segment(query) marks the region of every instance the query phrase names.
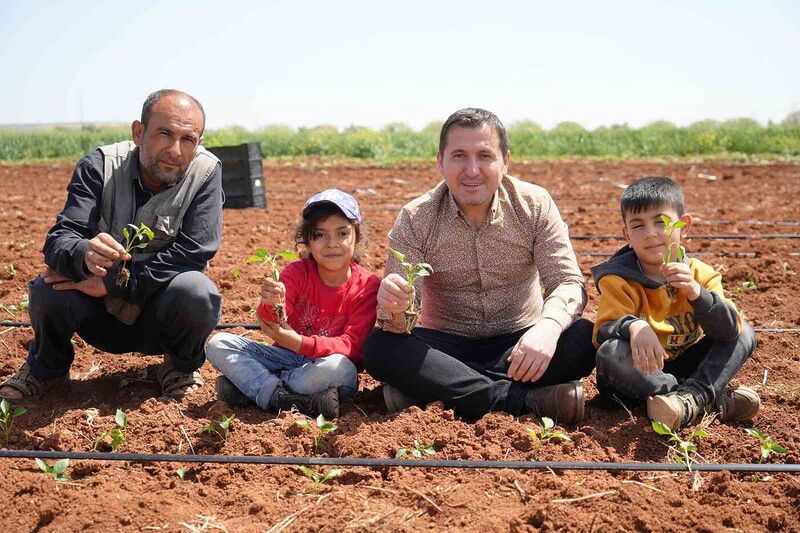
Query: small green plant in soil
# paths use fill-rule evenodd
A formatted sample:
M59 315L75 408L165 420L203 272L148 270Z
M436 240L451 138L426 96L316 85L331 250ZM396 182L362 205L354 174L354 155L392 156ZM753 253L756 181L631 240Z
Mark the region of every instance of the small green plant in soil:
M56 481L62 483L70 481L70 478L66 475L66 471L69 465L69 459L67 458L59 460L52 466L49 465L43 460L36 457L35 462L41 471L50 476Z
M116 451L126 440L126 433L128 422L126 413L119 409L117 409L115 415L115 427L111 430L107 432L104 432L96 439L94 447L96 449L102 445L109 446L112 451Z
M389 250L400 263L405 270L405 278L410 287L414 287L414 282L417 277L425 277L433 274L433 269L428 263L413 263L407 262L404 254L390 247ZM415 308L415 299L411 298L408 308L404 311L405 317L406 334L410 334L416 322L420 310Z
M554 430L555 425L553 420L548 417L542 417L540 425L538 429L526 428L533 443L533 456L537 457L542 446L552 440L560 440L570 442L573 440L565 433L558 430Z
M123 230L123 236L125 240L124 246L125 252L130 254L137 250L143 250L155 236L154 232L142 222L138 228L132 224L128 224ZM126 287L130 278L130 272L126 265L124 261L116 277L116 286ZM132 232L129 228L132 228Z
M221 419L217 420L213 420L202 429L202 432L216 435L221 439L223 443L226 443L231 427L232 422L235 417L235 414L231 414L226 416L223 415Z
M434 455L436 452L435 448L431 445L423 444L414 439L412 448L402 448L398 449L395 455L396 460L406 457L408 455L415 459L422 459L423 454Z
M338 469L330 469L323 475L310 469L306 466L299 466L299 470L314 483L313 490L318 490L320 486L334 478L342 475L344 470Z
M186 468L182 467L176 470L177 477L178 476L181 480L185 480L186 472L187 474Z
M685 227L685 222L681 220L673 221L665 215L661 215L661 220L667 232L666 247L662 257L663 263L666 264L672 262L673 248L675 251L675 262L681 262L683 259L683 251L679 244L671 241L671 237L675 230ZM675 289L666 281L664 285L668 295L673 302L676 298Z
M668 441L676 443L673 448L672 459L677 463L684 465L691 472L692 470L691 465L696 462L697 447L694 441L699 438L706 438L710 436L703 426L699 427L693 431L687 440L682 439L677 433L671 430L661 422L652 421L652 428L656 433L669 437Z
M748 435L758 440L760 444L760 455L759 464L767 461L772 454L786 454L787 450L784 446L776 442L774 442L770 436L766 435L761 431L755 428L748 429L745 429Z
M2 436L3 447L7 445L10 439L13 424L16 418L23 415L27 412L27 408L20 406L13 406L7 399L3 399L0 403L0 432Z
M12 280L17 278L18 274L18 272L15 267L12 262L12 264L7 265L4 270L5 270L6 275L7 279L11 279Z
M319 445L325 434L332 432L338 429L338 425L326 420L321 413L316 419L313 424L308 420L305 419L297 420L295 424L311 432L313 436L313 448L312 452L314 456L318 451Z
M753 290L757 289L757 283L756 279L754 275L750 275L747 280L743 282L740 286L736 287L731 291L736 294L741 293L745 291Z
M20 300L18 304L9 304L11 305L0 304L0 309L1 309L12 317L12 319L17 319L19 314L28 307L28 299L24 299Z
M272 255L262 248L255 248L254 255L249 257L245 260L245 264L250 264L255 263L264 265L268 270L267 277L278 283L280 274L276 264L280 258L289 261L297 260L299 258L298 254L290 250L282 250ZM286 323L286 317L283 299L279 296L278 301L273 307L278 318L278 323L284 327Z

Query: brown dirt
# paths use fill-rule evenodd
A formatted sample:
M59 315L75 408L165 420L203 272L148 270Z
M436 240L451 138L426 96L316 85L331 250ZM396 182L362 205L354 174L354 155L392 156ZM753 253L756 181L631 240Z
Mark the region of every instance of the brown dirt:
M688 474L348 468L343 476L314 492L308 479L291 467L111 463L73 460L69 472L75 484L61 486L40 473L31 460L1 460L0 496L5 503L1 521L6 531L109 530L215 530L241 531L288 530L399 530L530 531L542 529L593 530L800 530L800 478L796 475L704 474L699 491L691 491ZM20 449L89 451L100 433L111 428L117 407L129 414L128 439L119 452L188 453L187 436L198 453L265 455L309 455L311 439L292 424L299 415L266 413L254 408L237 409L229 439L224 445L200 433L210 419L232 411L217 401L211 385L178 404L157 399L157 386L142 373L159 362L155 357L105 355L76 339L77 353L71 388L47 398L18 420L8 447ZM544 186L553 194L573 234L619 234L618 183L651 174L670 175L685 187L688 209L696 216L695 234L800 233L797 207L800 196L800 165L777 163L763 164L561 161L512 164L512 173ZM226 210L223 244L209 271L224 295L223 322L252 322L261 271L241 264L256 245L272 250L291 246L291 229L305 199L315 191L334 186L356 193L362 202L369 235L364 264L380 273L386 253L385 237L400 206L439 181L433 164L406 164L388 168L359 163L333 165L309 159L291 164L265 163L269 210ZM377 383L363 375L360 393L344 406L338 429L323 440L320 455L388 458L415 439L436 446L435 458L530 460L535 453L526 431L536 420L493 412L474 424L461 421L437 404L388 416L383 407ZM0 302L8 306L26 298L26 284L42 267L41 247L46 232L63 203L71 168L63 163L0 167L0 216L4 223L0 251ZM755 327L800 328L798 240L751 238L728 240L694 238L687 247L724 271L726 288L732 291L755 274L758 288L731 294ZM789 454L771 460L796 464L800 456L800 336L796 333L761 333L757 350L737 380L760 389L764 407L753 424L787 447ZM576 427L566 427L574 442L545 444L537 455L541 461L670 461L665 444L649 429L641 407L629 414L597 399L593 376L585 380L589 400L586 419ZM758 447L741 426L714 423L709 428L712 437L699 442L699 454L710 463L757 462ZM29 328L0 329L0 377L18 369L32 335ZM601 258L587 253L613 252L622 242L612 237L573 241L584 272ZM585 316L593 317L597 295L590 285L591 301ZM217 372L206 364L201 371L209 384ZM90 407L100 412L89 425L86 412ZM187 468L186 481L175 475L180 465ZM696 177L699 173L715 175L715 182Z

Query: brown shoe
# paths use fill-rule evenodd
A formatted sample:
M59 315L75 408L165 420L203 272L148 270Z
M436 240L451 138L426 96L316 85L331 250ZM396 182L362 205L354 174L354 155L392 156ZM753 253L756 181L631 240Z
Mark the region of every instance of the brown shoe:
M760 398L756 391L748 387L741 386L737 387L728 387L717 400L714 407L719 414L718 420L722 421L748 421L755 417L760 408Z
M34 401L39 399L52 389L68 382L70 376L66 375L58 378L47 380L35 376L26 361L22 366L19 371L8 378L0 385L0 398L5 399L13 403L22 403ZM19 392L20 396L12 396L8 394L13 391Z
M527 394L525 400L525 406L527 410L540 416L551 417L554 421L566 424L574 424L582 421L584 414L585 397L581 381L575 380L568 383L531 389Z
M653 421L662 423L672 431L677 431L682 428L693 423L701 411L691 393L685 392L674 391L665 394L648 397L646 404L647 414L648 418Z

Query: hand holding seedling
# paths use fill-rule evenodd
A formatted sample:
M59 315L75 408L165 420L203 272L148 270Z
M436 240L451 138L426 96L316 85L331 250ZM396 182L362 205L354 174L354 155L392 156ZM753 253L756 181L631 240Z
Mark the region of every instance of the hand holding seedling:
M509 364L508 375L513 380L525 382L536 381L541 378L549 366L556 349L557 343L561 333L561 326L553 320L543 319L530 328L520 339L512 350L507 360Z
M285 260L297 260L299 256L294 252L290 250L282 250L273 255L268 253L264 248L255 248L254 255L249 257L245 260L245 264L257 263L266 266L268 270L265 281L271 280L278 284L279 282L280 272L277 267L277 261L281 258ZM277 302L270 304L275 311L278 319L278 323L285 325L286 321L286 315L283 298L285 291L285 285L283 293L276 293L277 297ZM262 300L264 297L264 287L262 284Z
M84 255L84 262L89 272L97 276L105 276L107 272L107 268L111 267L116 260L120 259L126 261L131 259L130 253L127 252L122 244L118 242L108 233L99 233L98 235L89 240L87 250Z
M694 279L689 265L681 262L672 262L661 265L661 272L665 279L665 283L669 284L675 291L677 295L685 296L689 301L695 301L700 296L701 288L700 284Z
M396 273L392 273L383 279L380 285L377 298L379 306L386 311L393 314L403 313L410 306L414 296L414 288L400 275Z
M261 304L269 306L273 306L282 301L285 296L286 290L284 283L279 281L276 281L271 278L265 278L262 284L261 291Z
M650 374L663 369L665 352L655 332L649 324L643 320L636 320L630 324L629 329L632 358L634 367L646 374Z

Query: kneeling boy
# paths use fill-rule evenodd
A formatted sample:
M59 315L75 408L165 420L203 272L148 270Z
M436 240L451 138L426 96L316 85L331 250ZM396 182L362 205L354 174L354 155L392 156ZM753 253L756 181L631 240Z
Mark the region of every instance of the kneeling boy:
M622 195L621 208L624 235L628 243L609 260L591 269L600 297L593 341L598 349L596 364L598 388L604 396L615 394L633 400L647 400L647 415L651 420L661 422L674 431L691 424L705 412L716 412L721 421L748 420L755 416L760 406L760 399L756 392L746 387L734 388L727 386L754 350L756 343L753 327L743 321L734 304L724 297L720 274L711 267L695 258L687 258L680 245L692 223L691 215L684 213L683 193L677 184L665 177L646 177L631 184ZM685 223L669 235L661 216ZM672 253L665 265L665 252Z

